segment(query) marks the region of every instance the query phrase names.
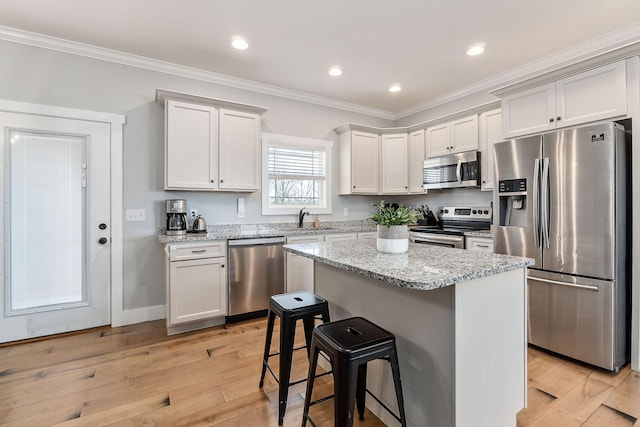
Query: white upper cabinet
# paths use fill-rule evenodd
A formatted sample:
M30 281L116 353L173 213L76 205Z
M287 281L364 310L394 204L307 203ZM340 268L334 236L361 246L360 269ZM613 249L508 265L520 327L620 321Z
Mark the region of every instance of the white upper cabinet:
M479 119L479 150L481 153L481 191L488 191L493 190L494 172L494 163L493 148L494 144L503 141L502 132L502 114L501 109L497 109L480 114Z
M260 114L266 110L259 107L250 106L196 96L157 90L156 95L157 102L165 107L165 190L256 191L260 189L261 168L260 145Z
M426 193L426 191L423 187L423 164L426 157L425 154L425 130L421 129L410 133L408 136L407 163L408 167L408 186L409 193Z
M193 189L208 190L217 188L218 118L218 109L210 106L196 105L177 101L167 100L165 108L165 128L166 132L165 153L165 189Z
M450 154L451 142L451 136L450 123L448 122L436 126L430 127L426 129L426 141L428 156L433 157Z
M434 157L478 149L478 115L470 116L433 126L426 129L426 149L428 157Z
M624 61L618 61L555 81L507 96L502 99L503 123L503 131L505 138L509 138L606 119L624 116L626 112L626 74Z
M408 193L407 142L407 133L401 134L386 134L381 136L381 192L384 194L397 194Z
M379 180L380 172L380 137L376 134L359 131L347 131L339 135L339 184L340 194L378 194L380 190Z
M256 191L260 189L261 168L260 145L260 118L259 114L224 109L220 109L219 124L219 189Z

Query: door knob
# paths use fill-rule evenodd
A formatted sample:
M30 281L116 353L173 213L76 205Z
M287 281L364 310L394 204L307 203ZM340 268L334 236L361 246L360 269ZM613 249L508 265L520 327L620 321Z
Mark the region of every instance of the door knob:
M108 241L109 240L105 237L101 237L100 239L99 237L98 243L102 245L106 244Z

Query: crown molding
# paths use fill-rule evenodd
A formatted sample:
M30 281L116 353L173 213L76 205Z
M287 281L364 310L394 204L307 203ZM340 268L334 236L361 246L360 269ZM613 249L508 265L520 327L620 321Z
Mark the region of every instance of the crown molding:
M584 69L598 62L609 62L628 57L640 53L640 22L615 31L560 51L531 62L469 85L425 103L396 112L396 119L403 118L465 97L481 91L490 92L494 95L503 88L521 84L531 79L540 78L545 75L561 69L565 69L565 74L571 71L572 67Z
M0 40L23 44L159 72L293 100L391 120L397 120L465 97L483 91L496 95L505 91L512 87L537 84L551 77L544 77L560 70L566 74L580 68L584 69L599 62L612 61L640 53L640 23L632 25L593 39L491 77L466 86L429 101L401 110L396 113L293 90L234 77L95 46L7 27L0 26Z
M0 40L23 44L125 65L178 76L279 97L357 113L391 120L395 119L394 112L373 108L329 98L234 77L153 59L146 57L44 35L8 27L0 26Z

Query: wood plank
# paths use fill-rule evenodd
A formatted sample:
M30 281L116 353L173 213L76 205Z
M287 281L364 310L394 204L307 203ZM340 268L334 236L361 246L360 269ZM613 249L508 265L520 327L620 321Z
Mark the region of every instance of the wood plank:
M263 389L258 387L266 323L263 318L223 327L217 327L167 337L163 320L118 328L101 328L81 333L0 347L0 426L50 425L56 423L69 427L104 425L220 426L219 427L277 425L277 384L268 374ZM626 367L616 374L563 359L535 348L528 348L529 406L518 414L517 426L582 425L592 427L640 425L640 375ZM289 403L284 422L285 427L300 425L306 382L289 388ZM312 408L312 416L318 426L333 426L333 401L329 401ZM299 351L293 354L292 378L305 378L308 367L305 351ZM315 380L314 397L333 394L333 382L330 375ZM354 426L380 426L385 425L368 412L363 423L356 420ZM304 335L300 326L296 332L296 346L304 345ZM277 324L271 349L277 351L279 326ZM273 357L269 363L277 371L279 357Z

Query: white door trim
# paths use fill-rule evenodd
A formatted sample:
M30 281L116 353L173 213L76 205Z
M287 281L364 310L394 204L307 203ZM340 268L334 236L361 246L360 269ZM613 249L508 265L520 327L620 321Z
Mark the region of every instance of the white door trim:
M4 100L0 100L0 111L17 113L32 114L107 123L110 123L111 163L111 246L111 327L124 326L123 275L123 144L123 127L126 122L126 116L122 115L52 106Z

